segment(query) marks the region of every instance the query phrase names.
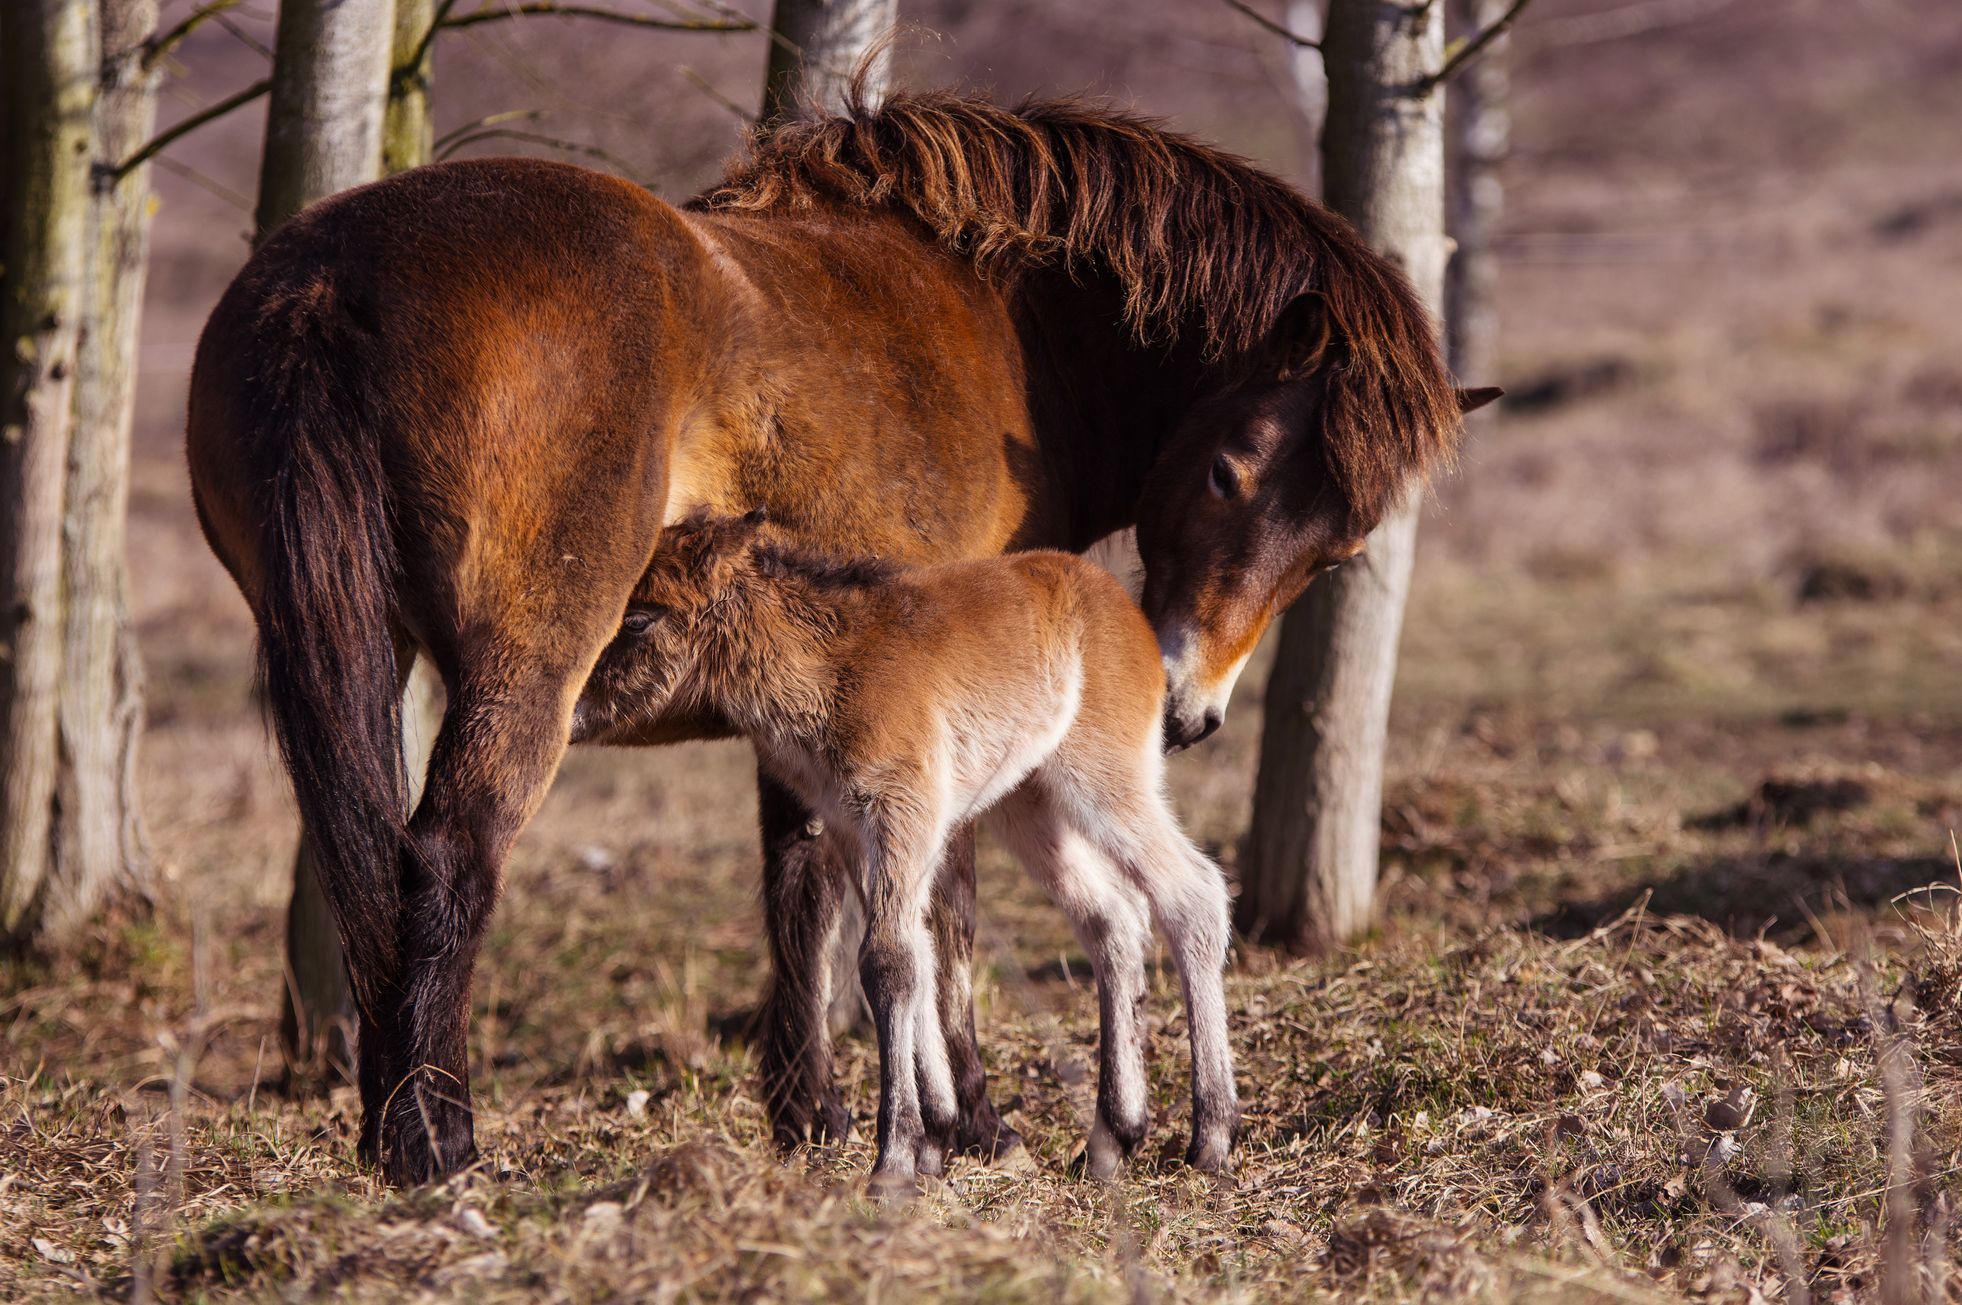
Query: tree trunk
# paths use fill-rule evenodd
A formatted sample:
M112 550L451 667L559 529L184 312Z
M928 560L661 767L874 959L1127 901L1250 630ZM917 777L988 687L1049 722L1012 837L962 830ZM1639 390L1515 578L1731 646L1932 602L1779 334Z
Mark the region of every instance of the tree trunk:
M392 0L281 0L256 223L260 240L309 203L379 176L395 23ZM353 1067L353 1007L336 931L304 840L297 858L287 926L287 970L280 1036L291 1081L316 1084Z
M1267 690L1253 819L1243 859L1238 925L1255 939L1303 951L1324 950L1360 933L1372 920L1378 865L1383 762L1395 660L1414 554L1419 502L1414 498L1390 515L1371 536L1365 556L1317 582L1283 622L1276 665ZM1444 54L1442 7L1431 0L1332 0L1323 48L1328 77L1328 112L1323 146L1326 201L1352 221L1371 246L1400 264L1419 294L1435 311L1441 302L1445 264L1442 93L1427 87Z
M897 23L898 0L775 0L763 111L764 122L842 112L857 66ZM886 92L890 60L889 47L879 46L862 85L867 98L875 102Z
M1297 106L1314 139L1318 141L1325 126L1328 102L1328 76L1323 53L1319 48L1290 43L1287 51ZM1284 23L1288 30L1306 40L1319 42L1324 31L1323 0L1288 0L1284 10ZM1311 194L1321 195L1323 180L1319 150L1309 161L1307 184Z
M17 942L36 931L55 889L54 824L64 657L63 503L74 422L80 330L87 303L92 118L99 67L96 29L88 0L6 0L0 7L0 70L5 84L7 203L0 265L0 937Z
M260 239L307 205L337 191L375 179L380 174L382 133L394 23L393 0L281 0L256 222Z
M1493 244L1503 209L1503 192L1499 170L1510 150L1509 79L1510 34L1502 34L1454 78L1450 118L1453 128L1453 165L1449 173L1448 218L1455 249L1451 258L1446 306L1446 336L1450 365L1464 384L1497 384L1499 328L1497 294L1499 267ZM1495 24L1509 7L1506 0L1457 0L1461 32L1468 35ZM1496 408L1488 408L1467 418L1472 434L1489 435L1497 419Z
M69 451L64 526L65 632L57 793L56 888L47 905L43 932L57 939L120 898L147 896L150 865L136 790L135 755L142 722L142 668L129 618L126 523L138 341L149 254L151 199L148 164L116 177L107 166L97 168L91 211L86 314L80 342L75 425ZM101 78L94 108L93 157L104 166L129 157L148 140L155 124L158 72L146 62L146 44L158 25L157 0L101 0L100 9Z
M853 76L866 55L898 22L898 0L775 0L763 108L763 122L844 112ZM845 893L832 946L830 972L834 979L827 1014L834 1037L865 1021L868 1011L858 978L858 953L866 922L858 893ZM888 88L890 52L883 46L867 68L859 88L866 101L876 104Z
M390 77L384 117L382 168L387 175L431 162L433 152L434 126L432 102L434 51L433 27L436 17L436 0L395 0Z

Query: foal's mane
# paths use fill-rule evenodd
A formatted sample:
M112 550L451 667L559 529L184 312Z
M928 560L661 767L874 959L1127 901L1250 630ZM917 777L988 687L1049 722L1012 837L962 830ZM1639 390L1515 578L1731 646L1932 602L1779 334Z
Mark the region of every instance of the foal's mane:
M801 547L780 539L758 540L753 554L759 572L768 578L799 580L818 590L856 589L881 584L893 578L900 569L896 564L878 557L841 557Z
M1101 271L1122 286L1126 327L1141 344L1166 343L1195 331L1205 360L1231 368L1253 362L1284 308L1305 291L1318 293L1336 349L1323 352L1324 430L1330 467L1357 507L1380 506L1453 453L1461 425L1456 396L1429 314L1397 269L1366 246L1347 221L1241 158L1136 116L1075 100L1031 100L1012 108L945 92L895 95L877 108L855 103L843 117L787 124L755 136L718 187L694 201L701 210L784 211L827 205L901 209L917 218L942 244L984 266L1060 264L1075 275Z

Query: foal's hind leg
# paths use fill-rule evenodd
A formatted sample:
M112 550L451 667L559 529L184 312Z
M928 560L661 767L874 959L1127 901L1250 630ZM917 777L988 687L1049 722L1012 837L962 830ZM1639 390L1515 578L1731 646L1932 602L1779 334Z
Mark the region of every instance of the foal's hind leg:
M1146 987L1144 959L1151 935L1143 900L1105 855L1068 824L1056 802L1034 781L999 807L1003 835L1029 872L1066 914L1092 962L1100 1002L1100 1069L1096 1112L1086 1153L1086 1170L1093 1178L1113 1179L1142 1142L1149 1125L1140 1015Z
M1004 1121L988 1097L985 1070L980 1056L973 1004L972 973L976 921L975 902L975 827L969 823L949 836L928 909L936 966L935 993L938 1018L957 1103L957 1118L950 1142L952 1149L990 1161L1005 1157L1024 1144L1020 1135Z
M1193 1132L1187 1155L1188 1163L1205 1172L1223 1171L1238 1127L1239 1117L1222 976L1229 939L1229 898L1221 873L1183 834L1154 784L1145 790L1114 797L1098 808L1098 826L1087 831L1120 864L1149 901L1153 914L1168 937L1184 992L1192 1060Z

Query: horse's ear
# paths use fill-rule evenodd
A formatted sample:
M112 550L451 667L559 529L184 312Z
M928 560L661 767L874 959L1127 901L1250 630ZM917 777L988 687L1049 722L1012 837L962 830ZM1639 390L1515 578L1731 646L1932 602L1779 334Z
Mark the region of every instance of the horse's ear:
M1331 361L1330 348L1334 340L1334 329L1325 298L1320 292L1311 290L1299 294L1282 309L1269 333L1269 344L1277 363L1280 380L1292 379L1312 372Z
M1456 394L1460 414L1467 414L1483 407L1503 396L1504 390L1498 387L1480 387L1469 389L1457 389Z
M744 515L742 519L745 525L756 526L768 522L768 515L766 509L761 506L756 506Z

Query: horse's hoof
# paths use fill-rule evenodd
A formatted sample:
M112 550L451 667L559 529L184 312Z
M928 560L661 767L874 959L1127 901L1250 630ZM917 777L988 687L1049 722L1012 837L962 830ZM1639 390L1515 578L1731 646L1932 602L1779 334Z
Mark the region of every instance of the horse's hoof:
M961 1153L986 1163L999 1165L1025 1150L1024 1140L1018 1131L1006 1123L991 1105L984 1103L985 1109L975 1112L975 1116L963 1124L959 1137Z

